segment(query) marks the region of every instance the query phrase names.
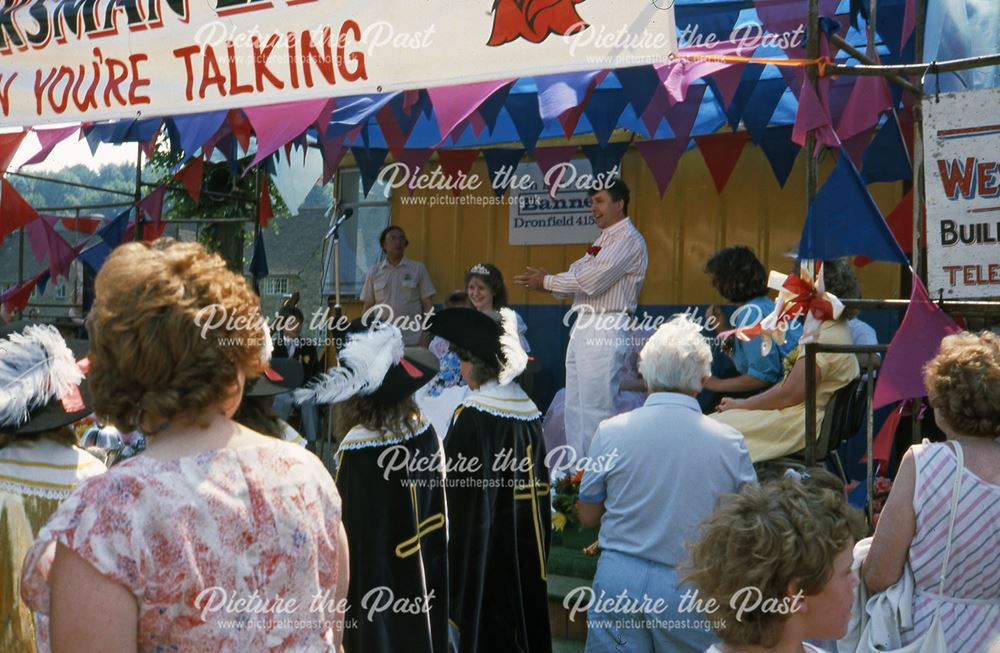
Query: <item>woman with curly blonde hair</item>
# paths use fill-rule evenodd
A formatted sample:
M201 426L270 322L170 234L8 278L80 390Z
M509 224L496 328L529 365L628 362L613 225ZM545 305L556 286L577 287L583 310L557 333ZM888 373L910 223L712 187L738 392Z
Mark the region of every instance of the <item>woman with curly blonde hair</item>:
M91 341L89 381L97 418L124 431L142 429L150 441L144 453L81 485L46 524L26 557L22 579L22 596L39 617L39 637L57 651L258 650L274 647L333 651L340 638L334 599L343 596L347 585L347 553L336 487L320 461L300 447L252 431L233 421L246 379L261 373L269 356L269 339L257 299L243 278L227 269L224 260L196 244L163 239L152 244L128 243L110 254L95 281L95 303L87 325ZM318 610L309 609L315 596L326 596Z
M954 334L943 339L938 355L926 366L924 379L937 424L949 439L943 443L914 445L903 457L894 484L881 516L861 572L866 586L872 593L882 592L911 572L913 577L912 627L900 627L900 639L905 646L923 636L937 619L950 653L985 653L991 643L1000 643L1000 336L985 332Z
M864 525L861 514L849 506L842 486L834 476L818 468L799 479L784 477L759 485L749 485L728 500L703 524L702 539L693 545L686 580L695 586L706 613L694 616L710 620L722 643L710 648L707 653L822 653L821 649L803 642L808 639L836 640L846 632L858 579L851 569L852 552L856 539L863 535Z

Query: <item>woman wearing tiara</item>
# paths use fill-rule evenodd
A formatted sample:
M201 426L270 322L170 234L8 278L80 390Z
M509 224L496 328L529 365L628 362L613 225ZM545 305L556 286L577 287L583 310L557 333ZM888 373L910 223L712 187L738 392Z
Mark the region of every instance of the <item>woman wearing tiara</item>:
M550 489L539 410L515 380L527 364L528 356L520 346L514 312L504 307L500 311L501 325L480 311L465 309L448 309L430 318L429 332L448 340L461 361L461 372L471 391L456 411L445 442L448 470L450 614L460 653L498 651L551 652L546 570L551 528Z
M508 306L508 296L502 273L496 266L490 263L478 263L469 269L465 276L466 291L469 301L475 309L488 315L499 322L499 310ZM526 337L527 327L519 314L511 309L516 319L518 337L523 350L530 353L531 349Z
M434 428L413 401L413 393L430 381L438 371L435 358L423 348L405 348L402 333L394 326L376 323L368 330L358 320L348 329L347 340L339 355L340 363L295 395L297 400L310 399L322 404L343 402L343 418L352 426L339 446L336 482L343 504L343 521L352 555L346 617L350 627L345 630L344 645L347 653L391 653L404 650L416 653L446 653L448 630L448 561L443 454Z

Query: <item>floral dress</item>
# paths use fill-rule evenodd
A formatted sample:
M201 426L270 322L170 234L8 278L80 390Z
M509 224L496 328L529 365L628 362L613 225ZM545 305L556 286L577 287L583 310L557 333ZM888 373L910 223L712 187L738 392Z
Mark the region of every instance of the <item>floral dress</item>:
M242 448L207 451L163 462L141 454L80 485L50 519L27 554L22 575L22 598L35 611L40 650L48 650L49 575L57 542L73 551L105 576L129 589L138 603L138 651L192 651L333 650L333 628L341 502L332 479L317 457L294 444L269 439L266 443Z

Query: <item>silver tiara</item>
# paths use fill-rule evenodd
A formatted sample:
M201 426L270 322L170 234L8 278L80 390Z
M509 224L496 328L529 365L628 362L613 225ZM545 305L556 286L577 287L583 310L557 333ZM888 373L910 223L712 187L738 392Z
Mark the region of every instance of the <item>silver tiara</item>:
M484 264L478 263L472 267L469 271L470 274L474 274L490 276L490 271Z

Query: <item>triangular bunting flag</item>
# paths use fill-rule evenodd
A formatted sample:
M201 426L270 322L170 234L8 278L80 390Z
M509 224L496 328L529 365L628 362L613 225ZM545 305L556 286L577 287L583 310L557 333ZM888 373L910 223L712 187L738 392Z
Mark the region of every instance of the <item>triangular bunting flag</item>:
M691 131L700 109L706 88L705 84L691 86L683 102L676 103L666 112L666 118L674 134L675 139L686 144L690 138Z
M248 270L256 281L268 276L269 272L263 236L263 230L259 230L256 236L252 258Z
M39 221L44 232L47 245L50 277L56 281L61 277L68 278L69 268L76 255L73 249L54 229L45 219Z
M415 148L411 149L405 149L401 154L397 161L405 166L408 181L407 186L409 194L412 196L415 184L411 183L418 178L427 162L430 158L434 150L430 148Z
M666 91L662 85L657 85L654 89L652 98L641 116L641 120L646 128L648 137L652 139L655 137L657 130L665 117L670 105L668 96Z
M409 136L409 132L404 132L397 119L391 104L382 108L377 115L377 122L384 138L394 159L398 159L402 154ZM411 130L413 125L411 122L410 126Z
M717 192L721 194L727 183L740 157L748 138L747 132L741 131L734 133L721 133L705 136L695 137L697 148L700 152L713 179Z
M41 145L41 149L29 159L22 164L19 168L39 163L45 160L58 143L79 131L79 125L71 125L73 126L55 128L43 129L36 128L34 131Z
M132 209L130 208L124 211L113 220L99 229L96 234L112 248L116 247L124 241L126 230L129 224L130 216Z
M510 93L507 98L505 106L518 134L522 144L528 153L532 153L544 126L539 113L537 94L532 93Z
M471 114L488 98L494 93L505 87L513 84L514 79L506 79L426 89L434 108L434 112L441 136L438 146L444 142L454 129Z
M887 223L893 236L900 245L903 251L908 254L912 252L913 236L912 232L913 218L913 192L911 188L886 218ZM862 267L871 262L871 258L864 256L857 256L854 261L856 266ZM925 225L922 225L924 232L921 237L922 242L926 242Z
M220 128L228 115L228 110L217 111L197 114L176 116L172 118L174 124L180 140L179 144L184 153L184 158L177 167L181 166L197 152ZM90 136L88 132L88 141Z
M791 139L793 129L792 125L781 126L768 128L761 137L759 144L765 155L780 186L784 187L801 147Z
M147 219L151 219L153 223L158 225L161 221L162 217L162 209L166 187L161 185L157 187L154 191L141 200L138 205L143 211Z
M621 84L623 92L636 115L641 116L651 101L656 90L660 85L659 79L656 73L650 65L614 69L614 74Z
M925 396L927 392L923 380L923 368L938 352L941 340L947 335L961 331L960 327L936 305L931 302L926 289L918 276L914 274L909 307L899 328L893 338L880 369L872 404L876 408L901 400Z
M174 178L181 182L196 205L200 203L200 196L202 187L204 163L203 157L199 156L188 163L184 168L174 175Z
M45 270L33 279L27 281L19 287L9 289L0 294L0 303L9 311L23 311L26 307L33 291L41 279L43 275L48 275L49 271Z
M273 211L272 202L270 194L270 188L269 177L265 174L261 174L260 179L259 198L257 220L261 227L266 229L273 216Z
M519 162L526 150L520 148L499 148L482 150L487 167L491 186L497 197L503 197L511 182Z
M742 121L754 142L758 143L763 136L763 132L767 129L775 110L787 88L782 79L777 78L758 82L742 115Z
M578 105L569 108L559 115L558 119L563 129L564 136L568 139L573 135L586 107L589 103L595 89L606 77L610 70L602 70L597 72L588 85L581 101Z
M112 249L107 243L101 241L84 251L79 255L80 260L95 274L99 272L108 255L111 253Z
M344 135L339 136L320 141L321 153L323 157L323 167L322 184L324 185L330 181L336 172L343 157L346 153L348 148L344 146Z
M609 89L595 89L589 101L584 109L584 113L590 122L595 136L599 144L603 147L607 146L609 140L628 101L627 95L620 89Z
M743 76L746 64L744 63L735 63L727 67L718 70L707 77L707 81L712 87L718 101L724 112L729 108L741 81Z
M38 219L25 226L24 231L27 237L31 252L37 263L41 265L45 263L49 250L48 242L43 223L47 223L51 225L58 221L58 217L51 215L41 215Z
M549 171L567 162L574 155L579 147L575 145L554 147L538 148L534 151L534 156L542 174L543 179L547 185L550 196L554 197L559 188L560 181L565 178L568 171L564 168L555 171L550 179Z
M836 130L838 136L843 141L868 130L878 125L882 113L889 111L893 108L886 81L883 77L871 76L858 76L855 81L852 90L838 122Z
M841 153L833 172L818 192L808 212L800 243L798 254L800 259L825 260L862 254L877 260L903 264L908 264L906 257L895 240L879 210L853 165L845 154Z
M751 63L745 66L739 81L725 112L732 131L737 131L741 120L759 81L764 69L762 64Z
M367 197L375 183L388 153L388 148L370 148L352 147L351 151L359 168L362 178L364 196Z
M913 175L910 159L897 121L891 112L888 118L864 152L861 174L866 183L899 181L912 179Z
M244 152L249 152L249 148L251 135L251 125L241 109L233 109L228 112L227 119L232 134L236 137L237 141Z
M479 154L479 149L461 150L448 150L442 149L437 151L440 164L452 188L452 194L458 197L461 193L461 186L468 177L468 173Z
M907 401L901 401L896 408L893 409L874 439L872 449L872 457L874 462L879 463L875 469L887 466L892 454L892 449L895 442L896 435Z
M800 146L805 144L807 131L816 130L816 148L824 144L830 147L840 147L840 142L832 127L832 122L827 107L821 103L809 79L805 78L800 88L798 99L799 103L791 139Z
M621 160L632 141L621 141L623 142L613 143L603 148L598 145L586 145L582 146L583 152L591 163L592 171L595 175L606 175L620 166ZM617 170L617 176L620 176L620 170Z
M662 199L676 170L680 158L687 148L687 142L681 142L675 139L639 142L635 146L642 156L656 181L659 192Z
M336 98L330 98L320 111L314 124L317 130L318 138L321 140L326 138L332 115L337 105Z
M477 109L477 113L483 118L488 130L492 133L500 112L504 107L508 96L513 85L509 85L502 88L483 101ZM426 105L430 106L429 100Z
M294 139L315 122L320 112L326 105L327 99L316 99L292 102L274 105L251 107L244 110L257 138L257 151L250 165L244 170L244 174L280 147Z
M600 71L583 71L534 76L534 80L536 84L539 110L539 114L543 121L553 120L559 117L568 110L583 105L592 90L594 81Z
M870 129L854 135L849 138L842 141L842 150L847 153L852 163L856 168L860 168L863 159L863 155L872 139L874 129Z
M5 173L14 155L28 132L25 131L0 134L0 175Z
M18 228L25 226L39 218L38 214L6 179L0 179L0 245L4 243L4 238Z

